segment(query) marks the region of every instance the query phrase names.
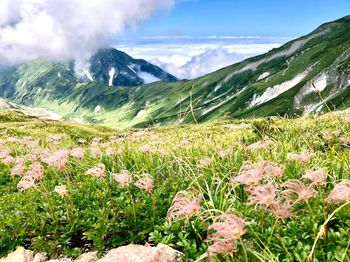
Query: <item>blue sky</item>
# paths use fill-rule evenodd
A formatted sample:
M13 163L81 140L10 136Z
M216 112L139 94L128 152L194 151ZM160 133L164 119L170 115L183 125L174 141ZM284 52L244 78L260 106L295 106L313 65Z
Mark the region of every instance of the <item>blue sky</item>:
M308 33L322 23L340 18L346 15L350 14L350 0L178 0L176 6L169 11L157 14L136 29L128 30L125 35L129 36L174 35L206 36L210 35L261 36L280 36L295 37Z
M220 68L236 63L253 56L264 53L280 46L293 39L309 33L325 22L329 22L350 14L350 0L177 0L176 5L170 10L153 15L149 20L134 28L126 30L122 36L116 36L112 42L116 48L126 52L136 58L143 58L159 66L180 78L194 78L214 71Z

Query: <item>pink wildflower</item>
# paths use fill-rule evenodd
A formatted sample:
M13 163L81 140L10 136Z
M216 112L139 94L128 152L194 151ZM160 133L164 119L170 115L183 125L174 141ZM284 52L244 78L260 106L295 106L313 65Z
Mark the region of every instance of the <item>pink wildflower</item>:
M298 162L304 164L305 164L310 161L310 160L313 156L314 155L306 152L304 152L300 154L296 153L288 153L287 158L287 160Z
M146 144L144 145L139 147L138 150L143 153L150 153L151 151L151 146L150 144Z
M201 196L195 197L186 191L181 191L176 194L171 206L168 211L167 216L169 222L176 219L183 219L188 221L191 218L195 215L199 213L201 206L201 202L202 198Z
M228 149L227 150L221 149L218 151L218 156L221 158L225 158L231 155L232 154L232 150Z
M33 141L30 141L26 143L28 147L32 150L36 150L40 149L40 142L37 140Z
M5 159L10 156L10 150L6 148L2 148L1 150L0 148L0 159Z
M48 151L43 152L41 159L41 160L49 166L52 167L62 170L64 169L66 164L68 160L68 151L66 150L62 150L52 153Z
M179 148L183 148L191 144L192 142L192 140L188 138L184 138L179 144L179 146L178 144Z
M147 136L147 132L143 131L137 131L139 132L135 132L130 135L133 137L142 137L142 138L146 136Z
M32 151L31 153L25 156L25 160L33 162L37 161L41 158L38 156L43 155L42 152L38 152Z
M284 198L280 198L272 204L270 208L272 213L275 217L277 219L285 220L285 219L293 216L292 208L292 204L291 204L289 199Z
M204 167L202 168L210 167L212 163L212 159L208 157L204 158L199 161L198 167Z
M169 152L164 149L159 149L158 148L157 153L161 154L160 155L165 157L170 155Z
M101 163L99 164L95 167L90 169L86 172L87 175L91 175L96 177L100 179L104 178L105 174L105 165Z
M97 147L91 147L90 150L90 154L93 158L97 158L101 157L102 153L101 149Z
M18 138L14 137L8 137L6 140L7 143L22 143L22 140Z
M34 178L30 176L26 176L24 177L18 182L17 187L21 192L22 190L22 192L31 188L35 188L36 187Z
M115 149L111 147L107 147L105 151L107 156L111 156L115 155Z
M71 156L76 159L80 160L84 158L84 150L81 148L74 148L70 150L70 156Z
M322 136L325 140L329 141L337 139L340 137L341 133L339 130L331 131L330 131L327 130L322 132Z
M31 164L28 171L26 173L27 176L31 176L34 180L40 180L44 175L44 170L42 166L39 162L35 162Z
M250 188L247 190L249 194L250 203L252 204L266 206L264 207L269 207L274 204L276 203L276 188L274 184L270 183L269 183L265 185L261 185L254 187Z
M47 137L52 140L57 141L63 140L61 139L65 136L62 134L49 134Z
M236 240L240 239L245 233L245 222L238 218L233 215L227 214L223 214L215 219L213 224L208 227L208 235L207 239L209 243L209 247L208 251L210 255L215 254L233 254L236 250Z
M262 140L264 141L259 141L255 143L248 146L247 149L251 151L261 151L268 148L269 146L273 144L273 141L271 140Z
M17 175L21 176L22 174L23 176L24 170L25 159L23 158L18 158L15 160L15 164L12 170L11 175L15 176Z
M54 190L54 192L58 193L62 198L66 197L67 195L66 186L64 185L59 185L61 186L56 186Z
M350 201L350 180L342 180L342 181L335 185L334 189L331 191L327 198L327 199L329 202L338 203L346 202Z
M311 181L313 185L324 185L326 182L327 175L324 169L317 169L319 170L311 171L311 170L306 173L303 177L305 179L307 179Z
M108 139L110 139L111 144L118 144L122 143L125 139L120 137L115 136L112 136Z
M153 182L153 178L148 174L145 174L140 177L142 178L137 181L134 185L139 188L144 190L149 193L152 193L154 186Z
M14 158L12 156L8 156L1 161L4 163L10 164L14 162Z
M284 174L284 170L278 166L272 163L273 162L266 161L262 161L258 163L258 164L263 171L262 171L264 176L267 177L277 178L281 178Z
M113 174L112 176L115 181L119 182L120 186L123 187L127 187L129 184L130 179L129 172L126 170L122 170L121 172L117 174Z
M257 166L255 166L250 164L246 164L241 168L240 175L233 178L232 179L233 182L245 185L249 185L258 184L260 180L264 179L262 170Z
M290 198L294 195L298 196L296 197L298 198L294 201L294 205L295 204L302 201L307 201L311 198L315 196L316 196L317 192L313 187L312 185L306 185L302 182L299 180L290 180L281 185L284 187L288 188L286 189L281 193L283 194Z

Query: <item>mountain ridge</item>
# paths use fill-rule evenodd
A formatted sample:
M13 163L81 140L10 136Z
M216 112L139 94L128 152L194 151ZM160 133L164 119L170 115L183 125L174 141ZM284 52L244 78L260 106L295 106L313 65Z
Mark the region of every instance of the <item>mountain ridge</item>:
M166 83L160 82L134 87L109 87L104 84L94 83L69 83L69 75L66 76L67 82L62 81L58 84L47 82L47 87L42 91L33 93L29 86L23 87L25 81L8 81L9 85L14 87L15 93L23 89L26 96L32 97L32 105L46 108L59 113L66 119L79 119L85 122L102 124L115 127L126 127L130 126L141 127L152 125L215 121L225 118L245 118L276 115L287 116L299 116L305 114L318 114L334 108L342 109L350 106L349 76L350 66L350 15L333 22L325 23L309 34L270 51L265 54L250 58L196 79ZM8 99L23 103L15 96L8 93L3 83L0 87L0 95ZM4 81L4 74L0 75L0 83Z

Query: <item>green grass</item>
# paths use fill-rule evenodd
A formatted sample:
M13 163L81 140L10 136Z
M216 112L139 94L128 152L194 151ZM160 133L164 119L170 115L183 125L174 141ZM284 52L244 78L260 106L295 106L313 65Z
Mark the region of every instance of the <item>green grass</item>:
M237 241L237 251L231 256L218 256L211 259L215 261L305 261L314 246L313 261L349 261L350 217L350 207L345 206L338 210L341 204L328 206L328 215L337 210L334 216L329 216L327 241L321 233L327 212L324 199L341 179L349 179L350 155L350 115L345 113L295 119L267 118L205 124L160 127L156 128L115 130L110 128L41 120L10 112L0 114L0 137L3 142L10 137L24 138L30 136L39 142L40 148L23 143L5 142L0 151L9 149L12 157L29 156L36 152L45 172L43 179L36 182L35 188L20 192L16 186L22 177L11 175L12 164L0 163L0 255L6 255L20 245L38 252L45 251L53 258L62 254L75 257L85 248L101 251L130 243L165 243L185 254L186 260L193 261L205 256L208 246L206 225L210 225L221 212L230 213L244 220L246 224L246 233ZM317 195L306 202L301 202L293 207L294 216L283 220L276 220L268 210L249 204L249 197L244 186L237 186L230 180L240 174L244 162L256 163L262 160L271 161L284 169L284 176L270 180L280 192L282 183L291 179L300 179L308 169L324 168L328 174L326 185L316 187ZM203 197L200 213L195 215L188 221L175 221L168 223L167 212L177 191L188 190ZM47 150L53 154L59 150L81 147L85 150L85 157L80 161L70 157L63 170L48 166L40 160L40 152ZM149 173L154 180L154 189L151 194L134 186L140 175ZM305 151L315 154L306 165L287 160L287 153ZM111 174L127 169L133 182L125 189L112 179ZM102 162L106 167L105 177L101 179L86 174L86 171ZM274 142L270 147L259 151L249 151L247 146L263 139L270 139ZM104 153L107 146L115 149L115 154L109 156L105 153L95 159L88 151L91 146L101 148ZM330 140L323 139L323 131L340 131L340 137ZM67 185L67 197L61 198L54 190L57 185ZM222 149L232 151L229 155L220 158L219 153ZM63 137L57 141L50 138L50 134L59 134ZM200 166L201 160L211 159L208 165ZM144 153L140 147L150 145L150 150ZM26 166L34 161L27 157ZM111 143L112 135L117 142Z

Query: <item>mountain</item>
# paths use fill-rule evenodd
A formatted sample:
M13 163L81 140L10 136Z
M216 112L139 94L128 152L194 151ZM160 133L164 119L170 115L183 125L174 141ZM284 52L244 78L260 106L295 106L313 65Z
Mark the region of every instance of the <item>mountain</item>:
M77 82L68 64L52 64L39 61L11 68L0 73L0 96L20 104L44 108L60 114L63 118L118 127L159 125L173 123L203 122L228 118L247 118L276 115L287 116L296 116L306 114L317 114L330 110L350 107L350 15L336 21L324 24L309 34L288 43L265 54L241 62L196 79L173 82L158 82L136 87L114 87L106 85L106 72L118 64L108 64L102 72L91 69L93 76L99 81L85 83ZM94 61L108 61L114 55L108 54L105 60L97 59ZM62 72L58 77L57 72Z
M125 53L115 49L100 49L90 60L90 71L94 80L105 85L122 86L136 86L150 83L158 81L172 82L177 80L177 78L164 71L158 67L141 59L134 59Z
M116 86L138 86L158 81L172 82L178 79L158 67L144 60L138 59L134 59L125 53L109 47L109 49L101 49L91 57L89 62L90 66L84 67L76 66L74 61L68 61L64 63L60 63L44 60L38 60L29 63L11 67L0 64L0 70L2 73L2 81L0 85L7 84L3 88L11 89L28 93L33 92L33 85L40 87L48 86L58 90L66 86L71 86L80 83L93 83L101 85ZM20 88L13 86L20 83ZM11 82L11 84L7 83L4 78ZM6 94L10 90L4 90Z

